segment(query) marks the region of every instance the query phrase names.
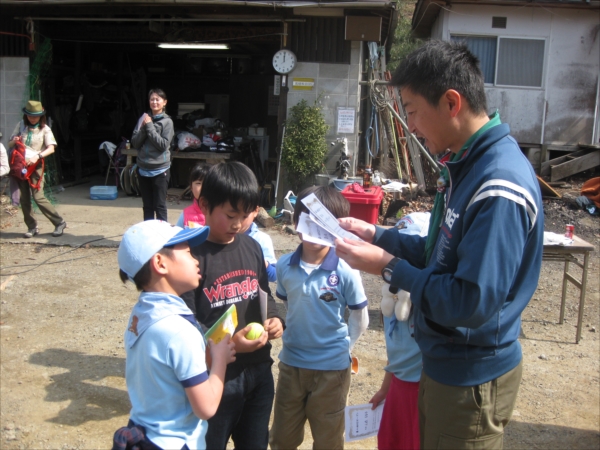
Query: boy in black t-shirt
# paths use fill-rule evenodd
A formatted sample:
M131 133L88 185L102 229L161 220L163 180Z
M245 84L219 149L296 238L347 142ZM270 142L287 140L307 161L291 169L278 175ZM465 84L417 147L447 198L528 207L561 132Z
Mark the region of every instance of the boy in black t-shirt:
M255 210L259 201L258 184L254 175L248 167L238 162L213 165L204 179L199 199L199 205L206 218L206 225L210 226L210 234L204 243L192 249L192 254L199 260L202 279L198 288L182 296L188 305L195 313L198 321L205 327L211 327L232 304L236 304L238 324L232 340L235 344L237 360L228 366L222 400L217 412L209 421L206 443L208 449L226 449L228 438L232 438L235 448L266 449L268 445L268 426L274 395L274 384L271 368L272 363L269 340L281 337L284 327L284 320L277 315L275 301L270 292L263 254L260 245L246 234L238 234L245 218ZM250 329L247 325L253 322L263 323L265 331L256 341L244 338ZM267 297L267 318L261 316L260 296L261 289Z

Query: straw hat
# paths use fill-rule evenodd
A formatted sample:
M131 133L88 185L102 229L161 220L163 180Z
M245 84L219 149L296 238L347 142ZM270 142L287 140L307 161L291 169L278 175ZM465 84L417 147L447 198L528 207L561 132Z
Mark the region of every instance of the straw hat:
M42 116L46 113L43 107L42 106L41 102L31 100L27 102L25 108L24 106L23 111L26 115L35 116Z

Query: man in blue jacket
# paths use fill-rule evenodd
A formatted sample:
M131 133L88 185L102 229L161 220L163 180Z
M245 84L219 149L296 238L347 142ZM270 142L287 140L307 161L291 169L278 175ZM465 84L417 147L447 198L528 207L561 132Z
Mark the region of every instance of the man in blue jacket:
M514 139L509 134L509 125L500 123L498 111L488 117L483 78L477 59L464 44L430 40L400 63L391 83L399 87L411 132L424 139L432 154L440 154L450 148L452 155L438 181L438 190L427 237L401 234L394 229L386 230L352 218L339 219L342 227L354 232L367 242L337 240L337 254L353 267L382 277L393 286L410 292L415 318L415 338L423 354L423 372L420 382L419 403L421 448L502 448L504 428L512 416L522 372L522 353L518 339L522 313L536 289L541 266L543 245L543 216L541 196L535 173Z

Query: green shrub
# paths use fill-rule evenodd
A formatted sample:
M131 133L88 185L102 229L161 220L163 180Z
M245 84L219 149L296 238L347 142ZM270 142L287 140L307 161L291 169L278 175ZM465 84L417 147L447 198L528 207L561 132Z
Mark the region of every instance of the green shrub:
M290 114L286 124L281 160L281 163L286 170L289 183L296 193L306 182L313 182L312 177L321 171L327 152L327 147L325 137L328 128L320 108L317 104L310 106L303 100L290 109Z

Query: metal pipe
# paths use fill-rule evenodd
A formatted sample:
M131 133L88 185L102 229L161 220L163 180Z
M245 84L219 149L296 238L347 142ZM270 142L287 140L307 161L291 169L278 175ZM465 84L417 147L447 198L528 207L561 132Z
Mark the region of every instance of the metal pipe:
M38 21L76 21L99 22L305 22L307 19L280 19L266 18L262 19L258 18L224 18L220 19L214 18L133 18L111 18L89 17L14 17L19 20L30 19Z
M316 7L321 8L332 8L349 7L358 8L391 7L390 2L385 0L368 2L341 2L323 3L316 1L289 2L285 1L267 1L261 2L228 0L204 0L201 6L212 5L216 5L261 7L289 9L292 8L312 8ZM69 4L109 4L113 5L121 3L128 3L128 0L120 1L116 0L30 0L25 4L50 4L54 5ZM179 6L186 6L190 5L199 6L194 2L183 2L180 0L159 0L152 3L153 5L162 4L176 4ZM23 5L24 0L3 0L1 4L16 4Z

